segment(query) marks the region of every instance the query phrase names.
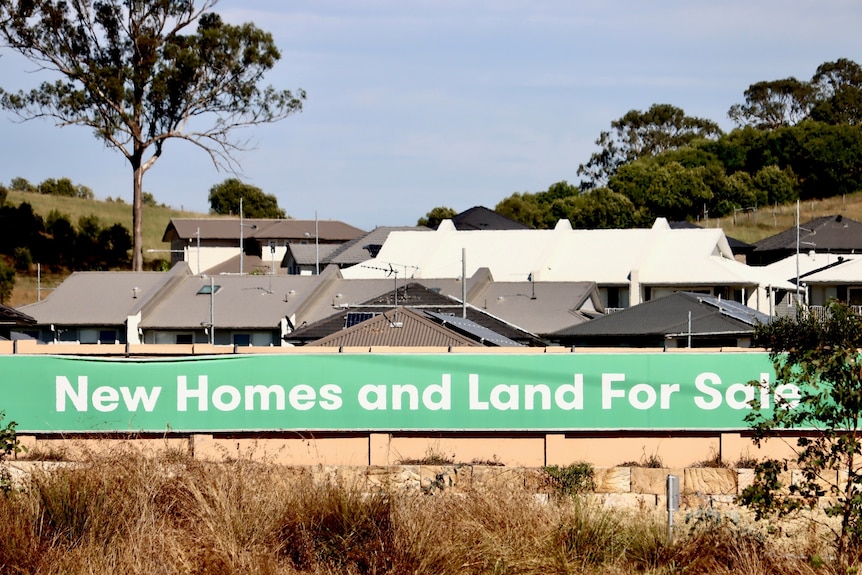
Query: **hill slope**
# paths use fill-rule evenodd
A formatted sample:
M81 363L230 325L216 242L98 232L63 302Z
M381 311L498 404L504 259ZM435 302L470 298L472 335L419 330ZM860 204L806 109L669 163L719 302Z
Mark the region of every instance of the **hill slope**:
M132 208L129 203L95 200L21 192L9 191L6 203L16 206L26 202L31 205L35 213L46 219L53 209L68 216L74 226L82 216L96 215L104 228L118 223L126 227L131 233L132 221ZM205 214L177 210L169 207L153 206L144 206L143 228L144 254L145 262L168 258L166 253L146 253L146 249L167 250L169 246L160 241L171 218L206 217ZM31 276L17 274L15 290L7 304L15 307L38 301L40 296L35 271ZM41 279L42 299L52 287L57 285L64 279L66 274L44 274Z

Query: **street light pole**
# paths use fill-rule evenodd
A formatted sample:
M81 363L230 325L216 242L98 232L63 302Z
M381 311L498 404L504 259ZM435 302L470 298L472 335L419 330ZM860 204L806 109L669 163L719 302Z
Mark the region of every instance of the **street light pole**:
M240 256L239 267L239 274L243 276L243 258L244 254L243 237L243 230L244 226L243 221L243 200L240 196L239 205L240 229L240 238L239 236L240 244L240 251L239 258Z

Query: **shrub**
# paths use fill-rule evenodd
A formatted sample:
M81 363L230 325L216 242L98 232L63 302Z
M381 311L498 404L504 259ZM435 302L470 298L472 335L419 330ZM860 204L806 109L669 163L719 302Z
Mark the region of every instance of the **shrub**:
M586 462L576 462L564 467L561 467L556 465L543 467L543 469L552 487L557 494L565 496L571 496L591 491L595 489L594 476L594 470L591 464Z

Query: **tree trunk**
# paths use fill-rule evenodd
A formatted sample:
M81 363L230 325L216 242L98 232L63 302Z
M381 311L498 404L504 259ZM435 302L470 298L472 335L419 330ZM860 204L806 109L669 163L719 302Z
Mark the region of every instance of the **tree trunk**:
M140 157L137 155L131 159L133 171L133 199L132 206L133 228L133 250L132 267L133 271L143 271L143 241L142 226L143 206L142 195L143 177L144 169L141 163Z

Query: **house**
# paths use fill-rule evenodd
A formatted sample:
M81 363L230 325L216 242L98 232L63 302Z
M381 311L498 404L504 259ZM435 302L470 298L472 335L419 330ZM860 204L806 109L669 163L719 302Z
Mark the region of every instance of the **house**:
M318 276L259 275L243 276L232 274L217 276L186 276L159 299L139 322L142 343L161 344L212 343L216 345L251 346L280 346L284 336L292 330L296 309L314 292Z
M288 274L315 274L329 265L336 265L340 270L363 262L376 256L391 231L432 231L425 226L393 227L380 226L369 232L346 242L339 244L289 244L284 257L281 263L281 267L286 269Z
M461 320L461 327L473 337L461 333L443 320L434 322L435 314L431 312L401 306L384 311L346 328L334 332L318 340L308 343L309 347L436 347L440 348L459 347L481 347L485 345L493 345L518 347L520 344L466 320Z
M534 282L581 281L596 282L603 308L623 308L679 291L698 291L741 302L763 311L768 310L771 300L794 290L795 286L784 278L776 277L766 270L737 262L722 229L671 229L666 220L660 217L650 229L573 230L568 220L561 220L553 230L506 230L458 231L450 220L444 220L434 233L392 232L375 259L343 270L344 278L382 278L397 272L401 278L422 279L453 279L474 274L479 267L487 267L497 280L529 280Z
M36 324L36 320L32 317L13 308L0 304L0 340L9 340L19 337L21 333L29 330Z
M787 315L796 313L796 300L802 305L824 306L830 299L836 298L849 304L850 300L862 302L862 293L856 293L862 286L862 270L849 267L851 263L862 258L862 254L846 254L820 253L811 251L789 256L765 266L771 272L787 279L798 287L798 296L786 298L783 304L777 305L773 311L773 315Z
M544 342L537 336L519 327L492 316L472 306L466 306L459 301L416 282L410 282L395 288L393 283L388 290L359 303L347 303L343 297L333 299L333 307L325 317L316 321L305 321L284 339L291 345L306 345L330 336L395 309L408 308L439 324L447 324L451 330L460 331L478 341L482 337L475 334L481 330L486 330L486 334L494 333L494 338L529 346L545 346ZM368 282L353 280L347 283L364 284ZM457 323L455 319L467 321Z
M187 262L194 275L208 270L235 257L237 266L230 273L247 273L259 263L252 262L252 268L245 267L246 260L238 257L240 253L259 258L261 266L283 261L289 244L327 245L343 243L363 235L364 231L339 221L326 220L260 219L214 217L193 219L172 218L165 230L162 241L170 244L169 250L151 250L157 253L162 251L170 253L171 264L181 261Z
M844 254L862 254L862 224L839 214L821 217L808 221L800 226L791 228L756 242L748 257L748 264L762 266L781 260L798 252L805 253L813 250L819 253Z
M43 343L86 343L91 344L140 343L139 323L147 308L153 305L162 294L188 274L188 265L175 266L170 272L74 272L45 299L37 303L23 306L18 310L35 318L35 323L26 330Z
M557 332L552 337L559 345L594 347L639 347L662 348L705 347L750 347L755 328L760 323L769 322L769 316L733 301L723 300L714 296L688 292L676 292Z
M841 255L829 254L832 260L831 265L825 265L800 276L801 288L806 297L804 301L817 311L828 303L831 299L836 299L853 307L858 311L862 311L862 255Z

